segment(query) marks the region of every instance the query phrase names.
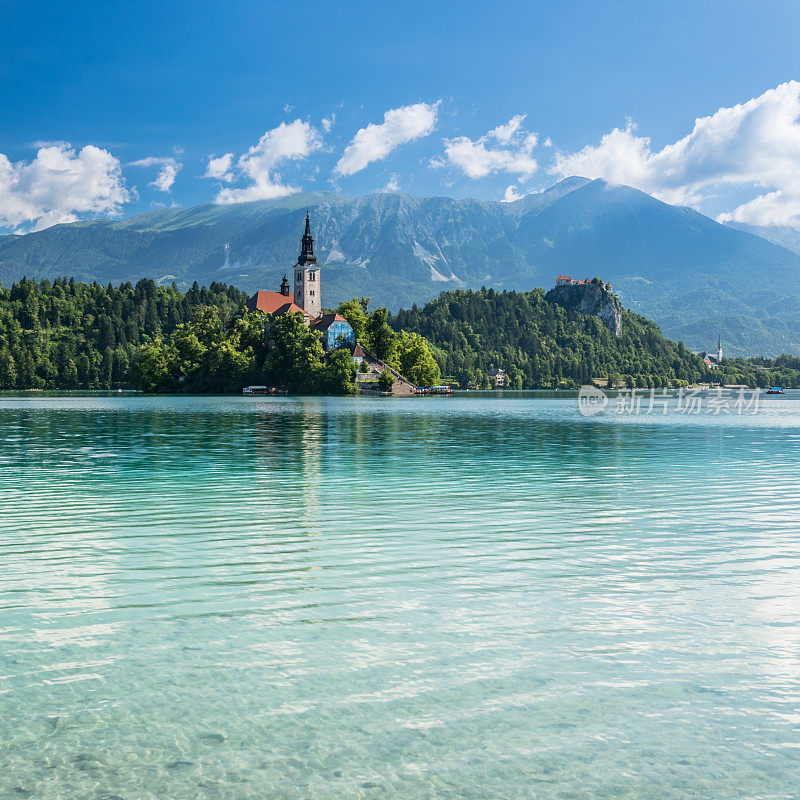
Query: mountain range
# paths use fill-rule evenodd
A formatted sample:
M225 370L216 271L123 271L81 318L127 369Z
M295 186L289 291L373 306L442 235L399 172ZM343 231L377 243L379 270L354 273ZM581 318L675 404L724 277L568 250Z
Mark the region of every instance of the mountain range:
M727 222L726 225L733 228L757 235L794 252L800 254L800 229L787 225L762 226L733 222Z
M655 320L669 338L681 339L694 350L713 349L720 334L727 354L775 354L800 351L800 254L751 230L720 224L689 208L672 206L630 187L572 176L546 190L509 203L439 197L419 198L389 192L353 198L331 193L299 194L287 198L232 205L204 205L188 209L158 209L123 220L98 220L59 225L32 234L0 236L0 280L6 283L23 277L52 278L60 275L112 284L147 277L185 287L192 283L229 282L244 290L274 289L296 261L307 208L311 215L317 258L321 265L325 306L333 306L348 297L366 295L394 310L430 300L444 290L485 286L501 289L550 288L561 272L577 278L599 276L610 282L627 307Z

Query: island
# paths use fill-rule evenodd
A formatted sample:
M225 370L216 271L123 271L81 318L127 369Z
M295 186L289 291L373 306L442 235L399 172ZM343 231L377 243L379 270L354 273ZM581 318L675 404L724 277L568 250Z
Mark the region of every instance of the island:
M414 394L441 383L458 388L573 389L588 383L605 388L682 387L701 384L750 387L800 387L800 358L788 355L777 358L723 358L720 340L716 356L691 352L683 343L667 340L654 322L625 308L609 283L598 277L579 279L559 274L551 290L499 291L492 288L449 290L425 305L391 313L384 307L371 308L371 297L354 298L329 309L324 306L322 270L316 258L308 213L298 258L292 269L293 287L286 274L276 290L261 289L249 296L232 286L214 282L207 288L194 284L187 292L146 279L117 286L81 283L65 278L37 281L24 279L0 290L0 389L52 389L69 390L136 389L150 393L240 393L248 386L264 387L265 391L306 394Z

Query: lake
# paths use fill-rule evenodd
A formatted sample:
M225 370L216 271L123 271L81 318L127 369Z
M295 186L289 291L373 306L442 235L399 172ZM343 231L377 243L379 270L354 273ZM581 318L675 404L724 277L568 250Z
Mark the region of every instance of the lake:
M0 395L0 798L197 798L676 798L797 798L800 770L800 392L762 399L757 413L715 412L580 415L575 397L540 394L484 394L446 398L288 398Z

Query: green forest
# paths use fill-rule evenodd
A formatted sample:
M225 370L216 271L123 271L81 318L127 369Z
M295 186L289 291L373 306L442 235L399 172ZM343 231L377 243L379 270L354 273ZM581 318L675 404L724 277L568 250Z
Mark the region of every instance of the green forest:
M656 324L635 313L623 311L622 336L618 338L595 316L584 316L547 301L541 289L523 292L484 289L477 291L462 290L447 292L423 307L401 311L389 321L396 328L419 333L432 344L445 380L484 388L488 386L487 372L494 366L504 369L508 388L540 389L551 388L574 388L593 381L631 387L683 386L705 381L763 387L773 385L800 387L800 359L785 355L774 361L766 359L723 359L723 370L709 369L699 356L689 351L682 342L666 340Z
M0 389L139 389L150 392L239 392L247 384L267 385L297 393L344 394L354 391L354 367L348 351L325 353L318 335L307 328L297 314L265 319L261 313L248 314L245 309L246 295L233 287L213 282L209 288L194 286L186 292L145 279L117 287L58 279L51 281L22 280L8 288L0 286ZM340 305L340 312L349 317L363 345L421 386L435 384L440 378L439 368L422 336L391 329L385 307L370 312L366 297Z
M80 283L72 279L59 278L53 281L20 280L9 288L0 286L0 389L106 389L131 387L131 373L142 344L172 333L182 324L195 319L205 309L214 307L224 326L238 314L247 297L235 288L217 283L201 288L196 283L185 293L172 286L159 286L152 280L142 279L134 286L128 282L118 286Z
M245 385L262 385L297 394L351 394L355 392L356 367L352 359L351 346L346 342L326 353L316 332L308 328L300 314L264 315L260 312L248 313L243 309L225 324L218 306L198 310L196 319L179 325L169 336L154 336L138 348L131 373L133 387L149 392L240 392ZM338 311L350 321L361 345L419 385L434 385L440 378L439 368L426 341L418 334L392 330L387 321L388 313L384 307L369 312L369 297L341 304Z
M53 281L22 280L8 287L0 286L0 389L130 389L172 392L237 392L250 383L279 387L291 392L340 394L354 391L352 363L346 351L325 354L318 337L293 315L268 320L245 311L246 294L221 282L200 288L196 283L186 292L145 279L115 287L60 278ZM712 370L682 345L665 339L655 323L625 310L622 336L618 339L595 317L578 315L544 299L544 292L498 292L490 290L448 292L424 306L390 315L385 308L369 309L369 298L356 298L340 305L338 311L349 320L362 344L418 385L432 385L446 379L462 386L488 386L487 373L494 365L506 371L509 388L575 387L593 380L644 387L719 381L730 384L800 386L800 358L787 355L776 359L725 359L722 370Z

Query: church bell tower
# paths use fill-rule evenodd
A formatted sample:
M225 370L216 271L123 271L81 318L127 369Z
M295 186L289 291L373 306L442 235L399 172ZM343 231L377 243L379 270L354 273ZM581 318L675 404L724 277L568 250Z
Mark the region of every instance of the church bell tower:
M308 313L312 319L321 316L322 310L320 272L313 250L313 238L311 233L309 216L307 211L304 236L303 234L301 242L301 252L294 270L294 302Z

